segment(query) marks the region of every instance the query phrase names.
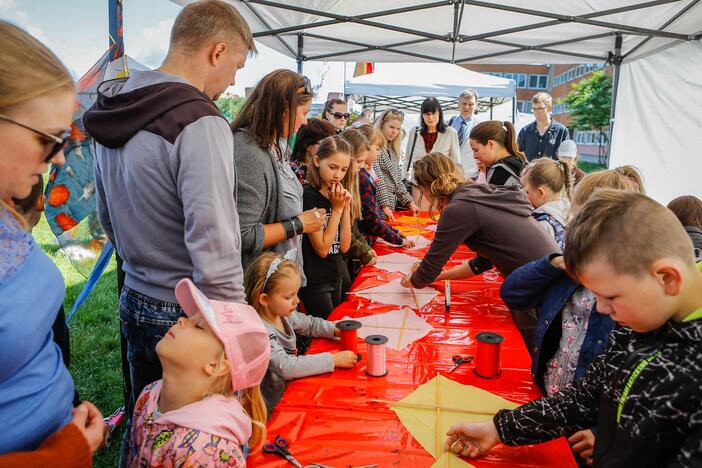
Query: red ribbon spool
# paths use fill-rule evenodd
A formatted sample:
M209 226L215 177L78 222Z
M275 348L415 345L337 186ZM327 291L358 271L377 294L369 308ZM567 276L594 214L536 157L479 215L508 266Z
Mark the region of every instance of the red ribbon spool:
M341 329L341 345L343 350L349 350L358 355L357 344L357 330L361 328L362 324L360 322L353 320L344 320L336 323L336 328Z
M477 343L476 364L473 372L480 377L491 379L497 378L501 374L500 355L501 344L504 340L503 336L493 332L484 332L477 335Z

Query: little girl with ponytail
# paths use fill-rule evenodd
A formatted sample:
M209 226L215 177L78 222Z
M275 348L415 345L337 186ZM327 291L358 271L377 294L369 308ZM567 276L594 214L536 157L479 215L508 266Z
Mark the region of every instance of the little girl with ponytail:
M545 157L532 161L523 168L521 183L533 208L532 215L539 223L554 239L559 246L563 249L565 245L565 228L570 206L570 198L572 191L574 178L571 167L565 163Z
M520 174L526 162L526 156L519 150L516 139L516 131L512 123L508 121L499 121L493 120L480 123L472 128L470 135L470 145L476 160L486 166L487 170L486 176L488 184L500 186L520 186Z

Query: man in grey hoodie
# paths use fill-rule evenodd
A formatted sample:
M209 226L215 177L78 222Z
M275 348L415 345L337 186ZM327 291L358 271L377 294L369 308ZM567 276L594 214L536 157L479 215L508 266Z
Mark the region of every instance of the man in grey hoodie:
M236 186L232 134L227 121L213 102L234 81L237 70L244 66L248 53L255 51L252 34L246 22L233 6L218 0L205 0L186 6L177 17L172 30L168 54L159 70L133 73L129 78L107 81L99 85L97 102L84 116L85 128L97 143L95 166L96 195L99 219L105 231L124 261L125 284L120 297L121 331L127 340L132 388L131 405L145 386L161 377L162 371L154 346L184 313L175 300L174 289L179 279L189 278L210 298L222 301L244 302L240 230L235 198Z

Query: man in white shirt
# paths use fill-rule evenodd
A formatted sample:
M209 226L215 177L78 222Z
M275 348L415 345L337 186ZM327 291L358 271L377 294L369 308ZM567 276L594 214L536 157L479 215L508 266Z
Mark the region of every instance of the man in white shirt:
M473 153L469 143L469 136L472 129L479 121L475 115L479 97L477 91L469 88L463 91L458 98L459 101L458 106L460 114L451 118L448 125L452 127L457 131L460 150L460 162L466 176L473 178L477 177L478 173L478 169L475 161L473 157Z

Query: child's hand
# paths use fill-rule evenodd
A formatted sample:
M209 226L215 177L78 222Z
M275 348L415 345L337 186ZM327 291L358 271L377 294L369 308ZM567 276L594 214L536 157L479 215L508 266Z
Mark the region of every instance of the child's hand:
M418 205L413 201L411 201L408 207L411 212L412 210L412 212L415 217L419 216L420 209Z
M86 439L88 443L91 454L95 452L103 443L105 431L103 416L97 408L91 403L86 401L76 407L72 411L72 423L75 424Z
M594 447L595 439L594 433L590 429L577 432L568 438L568 441L574 453L578 453L580 457L588 462L588 464L592 464L592 459Z
M351 351L345 350L347 351L339 351L332 353L334 362L334 366L338 368L352 368L356 364L357 360L357 355Z
M391 208L386 206L382 208L382 212L387 216L388 220L393 221L395 221L395 219L393 211Z
M345 190L341 184L336 184L332 185L328 192L330 202L332 206L332 210L334 211L343 210L345 201L344 198L344 194Z
M492 420L474 423L470 422L460 423L452 426L447 433L448 437L444 445L444 450L453 452L458 455L466 457L474 458L485 453L500 441L496 428Z
M402 247L411 248L415 246L415 241L412 240L407 238L404 238L403 240Z
M314 209L306 210L297 216L302 221L304 230L302 231L306 234L319 231L323 228L326 221L326 211L323 209Z
M346 189L342 189L344 190L344 209L346 209L350 207L352 196L350 191Z
M411 274L407 274L409 275L404 275L401 281L401 285L406 288L410 288L412 287L410 279L411 278Z

